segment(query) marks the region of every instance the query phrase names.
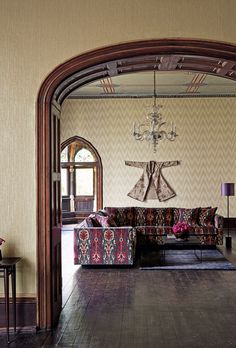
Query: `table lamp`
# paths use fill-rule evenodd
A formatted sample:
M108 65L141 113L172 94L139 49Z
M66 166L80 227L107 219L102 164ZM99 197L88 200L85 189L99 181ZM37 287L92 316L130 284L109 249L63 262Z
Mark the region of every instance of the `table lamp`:
M221 186L221 196L227 196L227 215L228 225L227 223L228 229L228 233L226 237L225 236L226 248L231 248L232 244L231 236L229 236L229 196L234 196L235 194L234 183L222 183Z

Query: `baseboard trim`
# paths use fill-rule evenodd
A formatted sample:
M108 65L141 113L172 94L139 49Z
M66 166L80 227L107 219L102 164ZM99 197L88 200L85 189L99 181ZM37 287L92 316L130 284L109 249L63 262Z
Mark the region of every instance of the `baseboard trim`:
M18 297L16 300L16 323L18 331L31 332L36 330L37 299L34 297L28 297L26 298L22 297ZM5 299L2 297L0 297L0 332L3 332L6 327L5 308ZM12 300L10 297L10 328L14 327L13 326L13 317L12 313L13 311L12 304Z
M23 327L17 327L16 330L17 334L20 333L37 333L38 331L37 332L37 327L35 326L27 326ZM6 333L6 329L5 327L1 327L0 330L0 334L2 334ZM14 334L14 328L12 327L10 328L9 329L10 334Z

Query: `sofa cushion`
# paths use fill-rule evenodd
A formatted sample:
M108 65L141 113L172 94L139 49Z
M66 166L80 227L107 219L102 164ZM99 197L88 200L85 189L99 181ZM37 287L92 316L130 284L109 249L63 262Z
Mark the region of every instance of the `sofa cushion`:
M214 220L214 225L216 228L220 228L223 229L223 224L224 220L223 216L216 214L215 213Z
M109 216L113 218L117 226L134 226L134 221L135 223L134 217L135 219L134 213L135 215L134 208L132 207L105 207L104 210L106 211Z
M214 226L214 225L201 226L199 225L193 225L195 226L191 226L189 231L191 232L189 233L193 233L199 235L203 235L203 234L207 235L211 235L216 234L216 230Z
M100 226L105 227L116 227L117 225L112 216L106 215L108 216L104 216L97 214L95 214L96 219L100 225Z
M95 219L95 215L93 214L90 215L90 216L86 218L80 223L75 227L81 228L94 227L101 227L100 223Z
M211 224L203 226L195 225L193 228L193 229L192 233L196 234L199 238L202 243L202 244L211 245L222 244L220 241L220 237L218 231L216 230L214 225L209 225Z
M195 208L191 209L185 208L174 208L174 224L176 224L179 222L184 222L191 226L197 224L198 222L198 220L200 208Z
M157 209L156 219L157 225L162 226L172 226L173 224L173 208L157 208L156 211Z
M135 209L136 213L136 217L135 226L172 226L173 222L173 208L152 208L136 207Z
M146 236L150 235L157 236L161 236L167 234L172 234L172 227L170 226L139 226L135 228L137 229L136 230L137 236L138 238L143 235Z
M200 209L199 218L199 225L203 226L214 225L214 221L215 215L217 208L216 206L215 208L209 207L211 208L207 207L209 208L202 208Z
M135 228L137 229L136 230L138 242L141 247L149 245L152 246L156 245L164 243L163 242L163 235L168 234L172 234L172 227L168 226L139 226Z
M95 214L97 215L104 216L108 216L108 214L106 210L104 209L99 209L98 212L97 210Z
M76 246L74 260L75 264L90 265L132 265L135 255L136 235L134 229L131 227L117 227L113 228L74 228L74 242Z

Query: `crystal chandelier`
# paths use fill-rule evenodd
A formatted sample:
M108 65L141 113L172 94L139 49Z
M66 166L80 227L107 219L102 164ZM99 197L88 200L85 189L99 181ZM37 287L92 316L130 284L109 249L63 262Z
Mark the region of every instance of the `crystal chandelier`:
M172 141L174 141L177 135L176 132L176 127L172 121L170 131L161 130L162 126L166 124L166 122L162 120L162 116L159 110L163 105L156 105L156 73L154 70L154 102L152 108L152 112L148 113L146 118L147 120L143 123L138 125L134 123L133 135L135 139L141 141L146 140L153 144L154 154L157 150L158 141L166 139Z

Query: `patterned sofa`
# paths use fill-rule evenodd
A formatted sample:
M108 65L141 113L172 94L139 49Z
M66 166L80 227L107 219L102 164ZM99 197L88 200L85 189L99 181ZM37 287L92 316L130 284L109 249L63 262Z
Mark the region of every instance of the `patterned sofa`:
M137 241L141 235L156 234L155 242L162 244L162 238L163 234L171 234L173 225L180 221L188 223L190 232L198 235L203 244L210 245L218 245L223 244L223 217L215 213L217 209L211 207L190 209L182 208L156 208L134 207L109 207L92 214L74 229L74 264L91 265L132 265L134 261Z

